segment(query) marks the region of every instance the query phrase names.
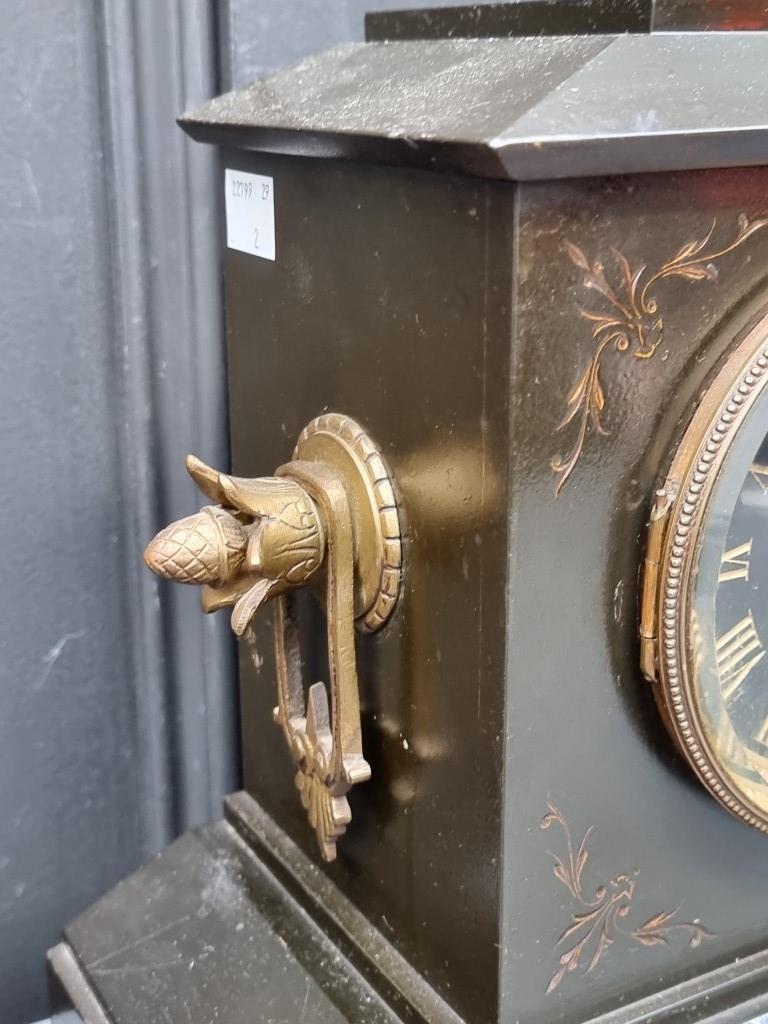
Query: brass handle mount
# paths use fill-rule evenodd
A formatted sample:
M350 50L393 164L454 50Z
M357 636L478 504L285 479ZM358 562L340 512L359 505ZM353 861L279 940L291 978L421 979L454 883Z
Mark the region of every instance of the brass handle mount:
M217 471L190 454L186 469L212 504L160 531L146 547L145 562L153 572L175 582L200 585L202 607L205 613L232 606L232 630L241 637L262 604L276 597L275 634L278 702L274 719L282 729L297 769L295 781L325 861L336 859L336 842L352 819L346 795L352 785L370 778L370 767L363 757L354 631L371 632L383 627L394 611L402 584L402 541L400 516L393 477L377 445L360 425L344 415L329 413L314 419L300 434L291 462L277 469L274 477L238 478ZM320 584L328 622L329 686L318 682L305 691L291 592L314 581Z

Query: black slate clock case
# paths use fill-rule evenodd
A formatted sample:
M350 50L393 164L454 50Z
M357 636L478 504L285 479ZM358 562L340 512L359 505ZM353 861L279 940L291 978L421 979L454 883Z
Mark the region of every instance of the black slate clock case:
M185 836L72 923L51 955L55 997L93 1021L399 1020L543 1022L744 1020L768 1006L767 839L727 815L697 784L668 738L638 664L638 576L653 489L704 385L739 333L768 307L768 136L764 124L768 41L760 32L408 41L347 46L216 101L181 122L192 137L221 145L221 168L272 177L275 189L275 262L224 247L233 470L242 476L269 474L307 421L326 409L340 409L370 429L396 473L407 519L405 596L385 632L358 640L365 749L374 778L351 795L354 818L335 865L319 866L273 716L275 671L269 622L259 622L240 652L245 791L228 799L225 821ZM307 656L321 679L325 657L320 616L309 599L302 608ZM672 272L687 249L690 274Z

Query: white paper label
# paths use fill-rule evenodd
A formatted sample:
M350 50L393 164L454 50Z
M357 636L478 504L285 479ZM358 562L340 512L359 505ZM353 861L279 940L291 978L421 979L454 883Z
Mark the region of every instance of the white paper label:
M230 248L275 261L274 188L273 178L234 170L225 169L225 197L227 244Z

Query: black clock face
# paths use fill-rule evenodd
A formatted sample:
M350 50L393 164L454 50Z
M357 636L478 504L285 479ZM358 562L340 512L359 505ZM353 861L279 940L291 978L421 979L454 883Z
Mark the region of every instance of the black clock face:
M768 400L767 391L753 408L732 441L715 486L704 522L693 583L689 655L694 698L714 763L730 788L761 815L768 816Z

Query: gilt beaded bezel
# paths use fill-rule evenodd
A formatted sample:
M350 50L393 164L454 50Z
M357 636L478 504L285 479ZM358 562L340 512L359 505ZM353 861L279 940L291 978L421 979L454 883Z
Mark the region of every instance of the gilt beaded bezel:
M661 695L669 713L669 726L700 780L718 802L737 817L762 832L768 832L768 815L742 795L724 774L703 727L694 680L691 641L691 605L693 581L700 541L707 519L708 504L730 446L759 396L768 384L768 315L753 328L733 353L702 400L676 452L664 491L674 496L661 563L658 597L658 660Z

